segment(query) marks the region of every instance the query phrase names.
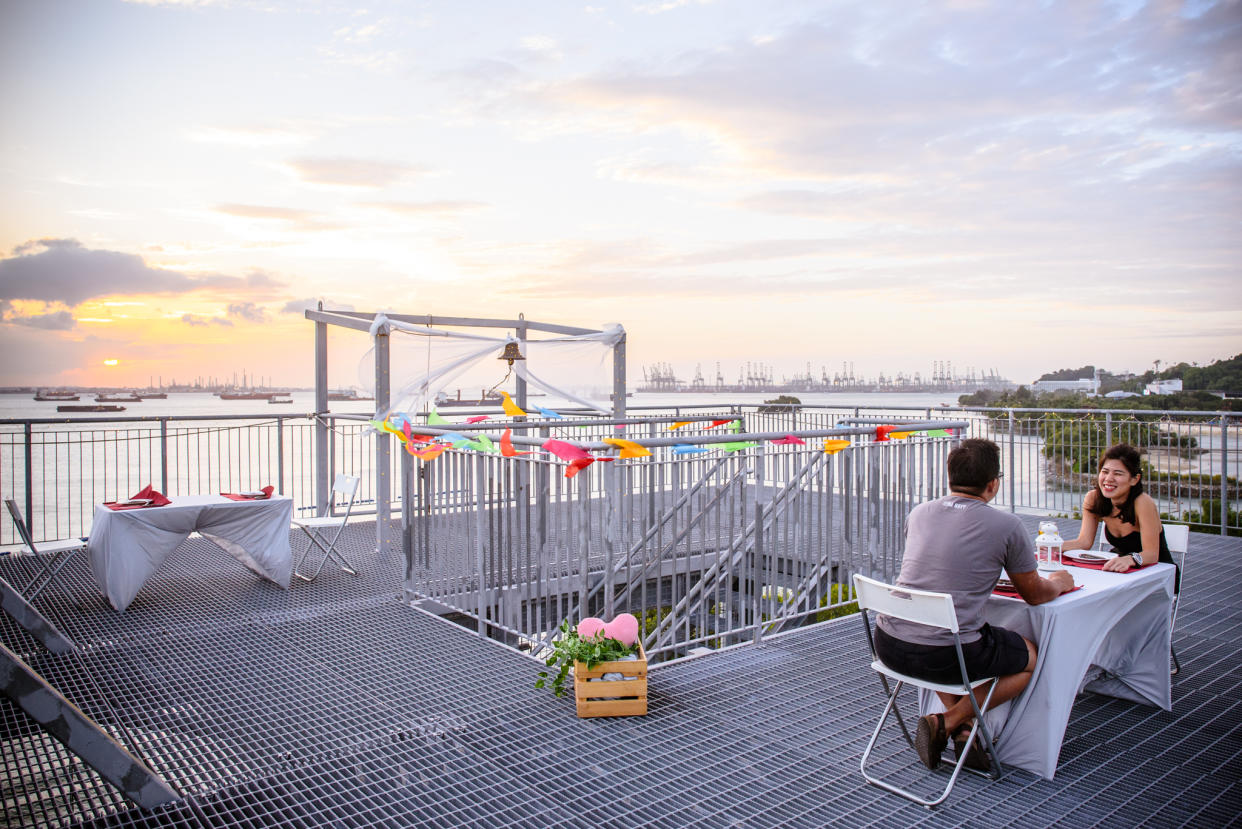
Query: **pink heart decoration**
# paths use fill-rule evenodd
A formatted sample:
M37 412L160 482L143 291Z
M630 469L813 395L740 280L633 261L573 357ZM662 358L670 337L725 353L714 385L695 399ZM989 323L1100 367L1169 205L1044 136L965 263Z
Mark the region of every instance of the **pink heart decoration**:
M586 617L579 622L577 626L577 632L580 638L585 639L590 639L606 629L606 625L601 619L594 617Z
M615 639L624 645L631 646L637 641L639 630L639 624L637 619L634 615L627 613L621 613L603 627L605 637Z

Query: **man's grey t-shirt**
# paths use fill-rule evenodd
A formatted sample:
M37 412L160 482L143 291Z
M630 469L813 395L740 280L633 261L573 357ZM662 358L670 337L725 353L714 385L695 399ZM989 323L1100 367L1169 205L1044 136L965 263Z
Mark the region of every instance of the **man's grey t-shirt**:
M951 495L914 507L907 520L905 553L897 585L912 588L952 594L962 643L977 641L983 622L982 610L1004 567L1010 575L1034 571L1037 565L1032 539L1016 515L997 510L976 499ZM928 645L953 645L951 632L881 615L877 623L891 636L912 643Z

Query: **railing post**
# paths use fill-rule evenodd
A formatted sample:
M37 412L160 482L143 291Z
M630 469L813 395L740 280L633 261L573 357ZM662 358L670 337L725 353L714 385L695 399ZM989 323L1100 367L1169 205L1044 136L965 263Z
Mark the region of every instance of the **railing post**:
M1220 498L1221 509L1220 516L1220 536L1228 536L1228 512L1229 508L1228 489L1228 438L1229 418L1227 414L1221 414L1221 454L1222 458L1221 471Z
M167 425L168 417L160 417L160 444L161 466L161 486L160 491L166 494L169 494L168 481Z
M285 491L284 448L284 418L277 417L277 493L283 495Z
M753 640L756 645L762 641L762 631L763 625L761 617L762 591L762 571L764 555L764 536L763 531L764 505L757 496L755 503L754 512L754 540L752 557L751 580L751 595L752 621L754 625L754 634Z
M615 616L615 586L613 577L616 552L618 547L619 531L619 514L621 503L620 474L616 468L617 462L604 464L605 516L604 537L604 567L603 572L605 580L603 587L604 616L610 619Z
M477 635L482 638L486 636L485 612L486 603L485 598L486 589L485 568L485 540L487 500L485 493L486 478L484 465L487 456L478 452L475 456L475 495L476 499L475 520L476 587Z
M315 326L315 400L314 404L315 414L314 436L315 458L315 515L327 515L331 501L331 491L329 433L326 417L328 408L327 394L328 328L327 323L316 321ZM318 310L323 311L323 302L318 302Z
M376 551L384 550L388 539L391 510L391 443L389 432L381 431L376 435L374 463L376 511ZM386 412L391 404L390 395L390 330L387 323L375 330L375 403L377 412Z
M35 517L33 511L33 461L32 438L32 425L28 420L24 425L24 459L25 511L26 521L32 535L36 535L35 524Z
M1011 407L1008 411L1009 430L1008 441L1009 459L1008 463L1009 473L1009 491L1008 496L1010 512L1016 513L1016 467L1015 463L1016 457L1016 419L1014 411Z

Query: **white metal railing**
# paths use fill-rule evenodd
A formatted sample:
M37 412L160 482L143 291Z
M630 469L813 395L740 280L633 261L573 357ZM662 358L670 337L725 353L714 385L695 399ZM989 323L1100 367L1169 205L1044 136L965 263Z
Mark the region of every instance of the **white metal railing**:
M271 417L229 416L38 419L0 420L0 493L22 504L36 540L88 535L94 503L129 495L149 483L169 494L194 494L271 485L294 498L296 509L306 513L316 509L316 468L325 462L331 471L361 476L360 504L375 506L373 435L362 417L323 415L328 428L327 458L318 457L313 436L315 415L304 413ZM743 417L750 431L777 432L834 428L841 424L952 416L967 422L967 434L997 440L1004 452L1007 483L996 503L1023 512L1072 515L1079 509L1095 459L1111 441L1128 440L1143 449L1148 468L1145 483L1165 514L1202 532L1242 532L1238 478L1242 465L1242 413L1212 412L958 408L691 405L633 408L634 420L651 421L646 436L654 436L667 427L655 415ZM599 440L614 427L584 417L571 433L575 440ZM19 543L6 515L0 519L0 546Z

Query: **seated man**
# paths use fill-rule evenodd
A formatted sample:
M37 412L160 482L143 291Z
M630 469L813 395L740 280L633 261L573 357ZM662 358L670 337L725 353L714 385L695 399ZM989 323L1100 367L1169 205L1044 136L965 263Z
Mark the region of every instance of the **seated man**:
M1072 576L1061 570L1045 578L1039 577L1031 535L1016 516L987 506L1000 489L1000 450L993 441L968 438L950 452L947 463L950 495L915 507L907 518L905 555L896 585L952 594L969 679L998 675L992 707L1017 696L1028 684L1036 663L1036 646L1011 630L987 625L981 613L1004 567L1022 598L1032 605L1046 602L1075 587ZM877 619L875 646L879 659L896 670L934 682L960 684L961 674L951 632L881 615ZM939 694L947 711L920 717L915 743L923 764L936 769L950 734L958 757L968 749L967 765L987 771L988 759L979 745L965 746L974 713L966 696ZM974 691L981 706L988 690L987 683Z

